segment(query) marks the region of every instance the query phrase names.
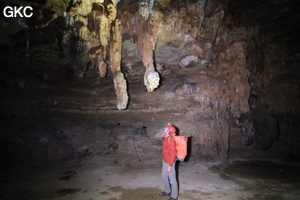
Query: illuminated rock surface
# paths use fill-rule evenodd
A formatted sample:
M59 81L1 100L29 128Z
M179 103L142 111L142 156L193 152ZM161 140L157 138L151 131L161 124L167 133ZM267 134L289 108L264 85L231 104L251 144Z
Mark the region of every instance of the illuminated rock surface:
M254 1L200 0L196 1L144 0L140 1L132 0L110 1L106 0L58 1L47 0L42 3L31 3L27 1L17 0L10 3L21 6L32 6L34 15L30 18L0 18L1 106L2 125L1 130L1 154L7 164L42 163L54 164L58 162L110 164L128 164L137 163L137 154L148 165L160 159L160 137L164 126L171 122L179 129L179 134L190 136L189 159L193 161L212 160L228 163L231 158L254 158L272 156L299 157L300 128L299 123L299 60L300 56L298 1ZM8 1L1 1L1 8L10 5Z

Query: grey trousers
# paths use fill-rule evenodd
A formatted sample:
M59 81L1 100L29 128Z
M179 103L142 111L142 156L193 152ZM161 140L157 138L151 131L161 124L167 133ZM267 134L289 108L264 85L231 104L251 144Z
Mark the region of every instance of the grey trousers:
M167 193L171 193L171 197L174 197L172 198L177 199L178 195L178 184L176 179L175 162L170 173L167 172L167 167L168 169L169 164L162 161L162 178L164 185L166 194Z

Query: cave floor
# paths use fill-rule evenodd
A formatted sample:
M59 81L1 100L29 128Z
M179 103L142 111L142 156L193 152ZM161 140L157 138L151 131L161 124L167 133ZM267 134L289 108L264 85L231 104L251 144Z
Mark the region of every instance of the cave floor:
M127 166L89 165L85 165L69 168L10 168L10 170L1 172L1 183L0 200L51 200L66 200L70 199L89 200L139 200L143 199L162 200L169 198L157 196L163 187L160 175L160 165L146 166L137 165ZM300 199L300 175L299 173L300 165L296 163L292 163L268 161L240 161L234 161L228 166L221 166L216 163L208 162L186 162L178 164L180 195L178 199L183 200L215 199L230 200L271 199L273 200Z

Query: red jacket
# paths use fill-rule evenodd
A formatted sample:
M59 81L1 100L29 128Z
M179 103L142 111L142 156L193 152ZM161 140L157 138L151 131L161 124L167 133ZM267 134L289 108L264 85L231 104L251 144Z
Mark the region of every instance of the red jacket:
M176 147L175 140L170 136L166 138L164 138L162 146L163 161L166 163L167 163L172 167L176 160Z

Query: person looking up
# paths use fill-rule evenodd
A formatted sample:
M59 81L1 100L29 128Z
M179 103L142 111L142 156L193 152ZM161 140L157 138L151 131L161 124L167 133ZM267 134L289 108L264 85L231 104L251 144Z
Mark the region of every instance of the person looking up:
M174 138L172 136L176 134L176 130L174 126L170 125L164 128L162 148L162 174L161 172L163 182L164 184L164 192L163 192L158 195L163 196L170 196L169 200L177 200L178 196L178 184L176 178L175 164L177 159L176 158L176 146Z

